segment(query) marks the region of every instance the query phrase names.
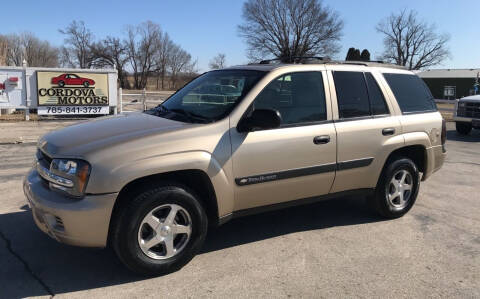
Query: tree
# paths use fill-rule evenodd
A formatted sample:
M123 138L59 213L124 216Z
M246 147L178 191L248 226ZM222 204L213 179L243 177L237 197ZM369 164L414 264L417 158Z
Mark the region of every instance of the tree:
M133 71L134 83L134 89L142 89L146 87L148 78L151 74L157 70L158 54L159 46L162 36L162 32L159 25L149 21L148 21L136 26L129 26L127 30L127 38L125 42L129 63Z
M177 45L174 45L172 48L171 55L169 60L169 64L168 64L171 77L172 87L175 90L177 87L179 76L183 73L190 73L194 72L194 67L195 69L196 62L192 62L192 58L190 54Z
M370 56L371 58L370 52L366 49L365 49L361 52L360 59L362 61L369 61L371 60Z
M23 66L23 60L26 60L28 66L39 67L58 67L58 58L59 52L58 48L51 46L48 41L43 41L38 38L32 33L28 32L25 32L20 34L12 34L2 37L5 63L6 65L15 66Z
M161 79L161 86L163 91L165 88L165 79L167 72L172 52L175 46L173 42L169 37L168 33L163 33L162 37L161 37L159 46L157 62L158 73L157 80L157 90L159 87L159 79Z
M394 63L398 65L405 66L411 70L416 70L433 66L439 64L449 56L449 51L447 47L449 36L448 34L437 34L435 24L429 24L419 19L417 12L411 10L408 12L404 10L397 14L394 13L382 21L376 26L376 30L380 33L384 35L384 46L383 59Z
M8 45L7 41L5 37L0 35L0 65L7 65L6 61Z
M209 63L209 67L212 69L221 69L226 67L226 55L222 53L218 53Z
M91 31L85 27L85 23L82 21L75 21L74 19L66 29L59 29L59 32L65 36L64 43L66 45L61 48L62 63L66 66L84 68L91 68L95 59L92 54L91 47L94 41L94 37Z
M360 61L361 59L361 55L359 49L352 47L353 48L349 48L347 55L345 60L348 61Z
M248 48L248 55L252 60L271 56L277 57L284 61L292 61L295 56L333 55L338 52L340 48L338 42L342 36L343 22L335 11L323 5L320 0L248 0L243 7L243 15L244 23L238 27L239 33L246 41Z
M129 83L127 77L127 73L125 70L125 66L127 62L128 58L127 53L126 46L120 39L115 37L107 36L106 38L98 42L92 44L91 47L92 55L94 59L91 65L96 68L114 67L117 71L119 84L121 88L129 88Z

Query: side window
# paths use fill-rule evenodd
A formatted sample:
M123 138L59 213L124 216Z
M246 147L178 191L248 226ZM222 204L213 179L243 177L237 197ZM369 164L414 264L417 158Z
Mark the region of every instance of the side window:
M269 83L257 97L253 104L253 109L274 109L279 111L282 117L282 125L288 125L306 123L326 120L326 106L323 82L321 72L298 72L283 75Z
M384 76L393 92L398 103L403 113L424 112L436 111L436 105L428 88L425 84L422 79L415 75L403 74L385 73Z
M339 113L339 118L349 118L366 116L370 116L370 106L368 97L367 86L366 86L363 72L334 71L333 76L336 90Z
M365 73L365 77L367 82L369 98L370 100L371 110L373 115L380 115L389 114L389 111L384 98L383 94L376 81L371 73Z

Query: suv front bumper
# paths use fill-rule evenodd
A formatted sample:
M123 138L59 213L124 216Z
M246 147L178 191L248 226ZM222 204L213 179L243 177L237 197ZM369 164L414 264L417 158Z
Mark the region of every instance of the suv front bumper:
M51 190L45 182L39 175L36 169L32 169L28 174L24 181L23 187L28 203L32 210L33 217L36 224L41 230L53 238L60 242L76 246L95 247L105 247L107 243L110 220L114 204L119 193L113 193L98 195L88 195L80 199L73 199Z
M480 118L462 117L454 115L453 119L456 123L457 122L471 123L474 128L480 128Z

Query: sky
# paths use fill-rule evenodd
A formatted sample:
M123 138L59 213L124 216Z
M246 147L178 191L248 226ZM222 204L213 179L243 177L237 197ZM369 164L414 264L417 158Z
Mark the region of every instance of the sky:
M53 45L61 46L64 37L57 30L64 28L73 20L83 20L88 28L93 32L96 38L102 38L108 35L123 36L127 25L140 23L149 20L159 24L164 31L168 32L172 40L187 50L198 63L199 71L208 71L208 62L218 53L226 53L227 65L234 65L247 63L245 42L238 35L237 25L242 24L242 12L243 0L144 0L128 1L124 0L70 1L31 0L13 1L2 0L2 16L0 20L0 34L17 33L25 31L32 32L40 38L50 41ZM353 47L361 49L367 48L372 54L372 59L381 54L383 46L382 36L374 30L379 21L392 13L404 9L413 9L418 11L420 17L431 23L435 23L439 33L450 33L449 48L452 56L436 68L480 68L480 28L478 20L480 16L480 0L474 0L365 0L361 1L333 0L324 0L324 4L337 11L345 24L341 41L342 49L335 58L344 59L348 48Z

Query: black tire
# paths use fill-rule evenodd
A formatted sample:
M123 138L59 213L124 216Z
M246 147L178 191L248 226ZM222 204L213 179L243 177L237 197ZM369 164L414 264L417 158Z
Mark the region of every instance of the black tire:
M392 157L387 163L383 171L382 172L376 187L374 195L369 198L370 206L378 213L382 216L391 219L398 218L406 214L413 206L416 200L419 190L420 178L418 169L414 162L410 159L405 157ZM402 207L399 203L398 207L388 199L388 194L391 190L392 185L391 182L395 175L403 172L404 171L410 174L411 185L411 189L408 194L408 200ZM407 194L406 190L404 194Z
M83 84L84 87L87 88L90 86L89 82L87 81L86 80Z
M64 87L65 86L65 82L63 81L59 81L58 84L59 87Z
M111 233L111 242L112 246L120 260L131 270L140 274L150 276L167 274L178 270L188 263L198 252L201 248L204 242L207 232L208 222L206 214L202 206L194 193L186 187L175 183L165 183L149 190L141 191L133 195L130 202L124 205L114 216ZM147 213L160 206L167 204L173 204L178 205L185 209L189 214L191 219L191 233L190 238L183 249L175 255L169 258L163 259L155 259L148 256L141 249L137 238L141 223Z
M472 128L472 124L467 122L456 122L456 130L459 134L463 135L467 135L471 132Z

